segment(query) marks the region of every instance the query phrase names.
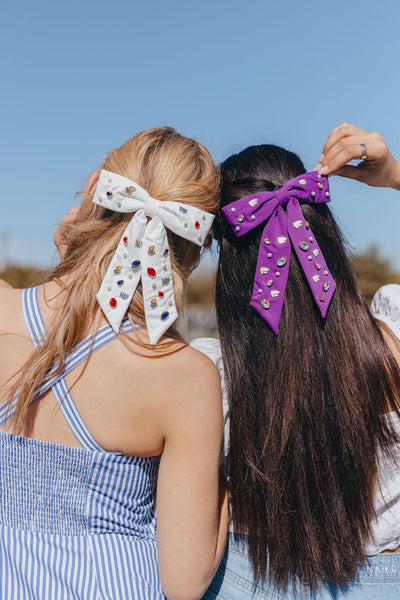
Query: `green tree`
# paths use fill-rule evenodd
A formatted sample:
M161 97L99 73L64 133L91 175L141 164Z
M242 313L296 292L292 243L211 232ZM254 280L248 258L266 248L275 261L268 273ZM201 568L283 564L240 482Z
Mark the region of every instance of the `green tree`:
M389 260L381 256L377 246L372 246L362 253L357 253L352 256L352 260L359 282L363 294L368 304L370 304L376 291L382 286L389 283L395 283L400 284L400 274L393 266Z
M41 283L46 279L47 273L46 271L42 271L33 266L22 266L9 264L3 271L0 271L0 278L4 280L12 286L16 288L23 288L32 286Z

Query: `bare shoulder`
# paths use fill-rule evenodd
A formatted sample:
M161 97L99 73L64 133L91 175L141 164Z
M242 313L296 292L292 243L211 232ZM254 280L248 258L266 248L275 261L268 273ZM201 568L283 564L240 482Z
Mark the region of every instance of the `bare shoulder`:
M171 355L165 363L164 368L168 370L169 375L172 379L176 388L177 393L181 393L186 396L189 390L193 398L204 393L211 393L215 392L220 393L220 379L219 372L213 361L204 353L190 346L186 346L181 350Z
M13 287L3 280L0 280L0 330L3 331L9 328L14 329L14 324L20 320L22 312L20 299L21 297L21 290L13 288Z
M0 279L0 292L4 289L13 289L11 285L9 284L4 280Z
M185 429L215 429L222 428L222 407L220 375L218 369L210 358L203 353L187 345L185 348L169 356L162 368L165 374L164 382L166 387L169 391L168 396L168 408L165 415L165 421L168 429L168 422L171 418L169 425L173 424L173 428L179 428L181 423L185 423Z

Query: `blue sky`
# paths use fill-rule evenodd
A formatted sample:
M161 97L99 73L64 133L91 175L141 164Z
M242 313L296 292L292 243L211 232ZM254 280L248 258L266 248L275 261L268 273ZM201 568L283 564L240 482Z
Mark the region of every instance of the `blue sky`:
M200 2L118 1L20 2L16 0L3 8L0 28L2 65L0 103L2 188L0 234L8 234L8 260L47 267L55 261L52 233L67 209L76 203L73 196L107 152L136 132L158 124L168 124L204 143L218 161L252 143L275 143L299 153L309 170L315 166L328 132L344 119L362 128L381 131L394 154L400 158L400 3L396 0L315 2L251 0L204 0ZM336 178L331 183L334 211L354 249L362 250L375 242L400 271L399 193L391 190L379 190Z

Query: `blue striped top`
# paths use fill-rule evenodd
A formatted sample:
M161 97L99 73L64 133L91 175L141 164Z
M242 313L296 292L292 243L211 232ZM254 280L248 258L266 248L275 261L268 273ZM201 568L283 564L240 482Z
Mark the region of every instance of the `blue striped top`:
M155 505L155 494L160 457L134 457L104 450L91 435L74 403L65 381L65 375L87 358L92 341L94 352L116 337L111 327L107 325L98 331L93 342L92 335L82 342L67 356L64 371L41 386L38 395L52 388L65 418L82 447L74 447L0 432L0 599L18 598L41 600L160 600L165 598L162 592L157 565ZM23 291L23 311L29 333L36 346L44 339L45 331L37 300L37 287ZM2 405L0 409L0 427L13 411ZM122 325L127 332L133 330L127 320Z

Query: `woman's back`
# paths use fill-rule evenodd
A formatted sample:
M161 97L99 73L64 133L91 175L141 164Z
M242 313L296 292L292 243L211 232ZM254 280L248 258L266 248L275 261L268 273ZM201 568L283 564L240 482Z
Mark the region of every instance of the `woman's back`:
M187 346L173 326L182 302L187 278L198 262L201 247L206 240L218 191L218 174L209 153L195 141L182 137L170 128L157 128L138 134L108 155L101 173L91 174L76 222L70 229L64 256L45 284L26 290L14 290L1 281L0 288L0 443L2 447L0 481L0 559L3 566L1 597L44 598L164 599L198 599L212 577L224 544L225 517L221 515L218 488L218 474L222 420L219 373L211 361L201 353ZM132 174L167 203L154 197L131 178ZM111 197L120 198L109 206L104 205Z
M113 335L111 341L92 355L87 364L82 363L66 376L66 381L73 394L75 403L89 429L102 447L110 451L121 451L125 454L139 456L159 455L163 448L163 437L161 427L157 425L163 410L176 398L187 399L190 384L201 368L197 363L203 356L182 342L176 342L176 351L167 353L163 356L148 350L146 354L132 352L132 345L125 346ZM22 291L1 285L0 292L0 360L2 365L0 385L2 385L25 364L32 352L32 343L27 331L22 308ZM58 407L54 394L48 391L39 404L31 406L32 426L29 435L43 440L80 446L78 442L71 433ZM37 288L38 303L46 327L55 312L62 293L53 281ZM146 342L146 331L139 333ZM101 322L107 331L107 323L104 318ZM4 394L0 402L5 403L8 399Z

